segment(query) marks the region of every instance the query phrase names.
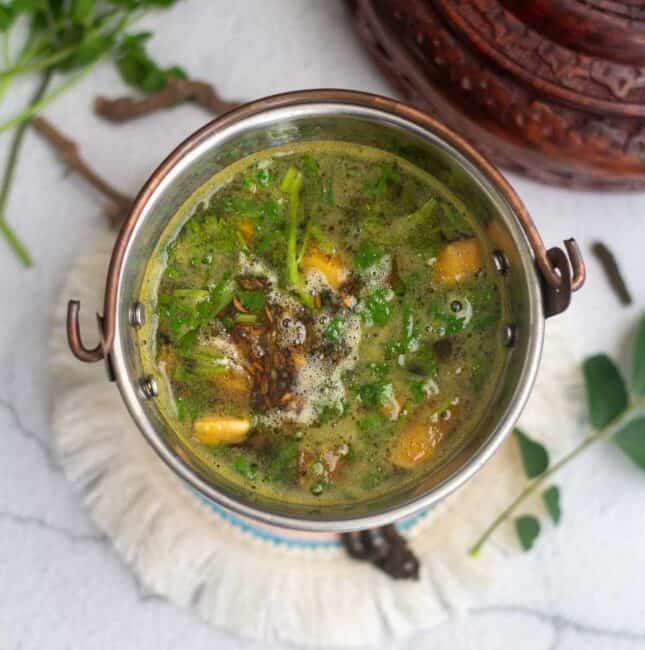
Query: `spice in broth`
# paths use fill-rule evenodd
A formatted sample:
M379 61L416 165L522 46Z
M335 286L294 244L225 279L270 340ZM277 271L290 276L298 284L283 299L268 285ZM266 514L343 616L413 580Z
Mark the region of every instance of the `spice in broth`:
M490 403L503 368L503 349L498 335L507 300L503 282L491 265L487 232L437 180L403 159L376 149L343 143L317 142L267 150L236 163L209 181L205 198L190 215L174 239L165 245L165 268L157 273L155 363L163 384L167 415L175 431L219 474L263 496L306 505L334 505L371 499L423 477L467 441Z

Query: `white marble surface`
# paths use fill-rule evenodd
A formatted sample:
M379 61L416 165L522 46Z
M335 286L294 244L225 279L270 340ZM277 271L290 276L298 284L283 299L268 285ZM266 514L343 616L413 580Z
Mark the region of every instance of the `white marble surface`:
M48 382L46 362L49 314L70 257L93 238L101 220L100 201L74 178L66 175L49 150L32 134L28 135L8 215L35 255L36 267L24 271L0 241L0 649L5 650L60 650L68 648L138 650L143 648L243 650L262 647L206 627L190 614L141 594L125 567L95 529L48 454ZM558 529L542 537L533 553L514 560L512 570L493 586L472 613L420 634L396 647L422 649L628 650L645 647L645 516L645 476L626 462L612 447L598 446L562 475L564 520ZM250 98L303 87L344 87L389 93L358 45L339 1L324 0L187 0L171 11L150 16L146 23L158 34L151 47L165 63L179 62L196 76L214 81L227 97ZM620 256L637 302L631 309L620 308L595 262L588 254L589 280L585 291L576 297L570 313L585 353L605 350L623 355L634 321L644 306L645 195L576 193L544 187L519 178L511 178L549 244L574 234L587 253L594 238L606 240ZM168 150L207 119L195 107L183 107L135 124L115 128L95 119L88 108L97 92L116 93L123 89L111 67L103 64L82 84L46 111L50 118L81 141L85 153L107 177L127 192L134 192ZM28 88L22 85L11 91L0 111L5 116L19 107ZM1 155L6 156L7 136L1 136Z

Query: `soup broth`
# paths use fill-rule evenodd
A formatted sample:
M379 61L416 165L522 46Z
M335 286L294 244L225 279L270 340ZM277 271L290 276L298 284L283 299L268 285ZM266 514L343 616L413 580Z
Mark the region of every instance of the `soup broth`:
M247 157L214 176L199 192L201 203L191 199L177 217L184 225L162 244L161 264L151 264L143 299L155 312L152 353L163 409L173 429L220 475L262 495L302 504L342 504L370 499L420 479L466 443L492 400L505 361L499 331L508 307L503 278L493 268L486 228L471 216L460 201L437 180L401 158L370 147L331 142L317 142L272 149Z

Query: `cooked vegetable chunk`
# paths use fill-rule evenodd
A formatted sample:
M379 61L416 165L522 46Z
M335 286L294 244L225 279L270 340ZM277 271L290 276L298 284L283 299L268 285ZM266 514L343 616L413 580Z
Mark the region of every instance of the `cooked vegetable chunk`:
M430 416L427 408L421 407L406 423L398 435L392 448L390 456L391 462L397 467L404 469L411 469L433 456L443 439L454 429L457 415L455 407L443 409L439 412L432 412Z
M255 227L253 221L247 219L240 224L238 228L239 233L240 233L246 242L250 242L253 237Z
M481 268L482 263L479 244L475 238L470 238L449 243L440 252L433 267L433 276L436 282L443 285L448 285L453 284L472 275Z
M432 456L441 439L440 432L433 426L420 421L408 421L400 432L392 449L390 457L391 462L397 467L405 469L411 469Z
M323 275L330 287L337 290L343 283L347 279L348 271L340 255L331 255L324 252L316 246L310 246L304 256L300 265L303 271L315 270L319 272Z
M196 419L193 423L193 432L200 442L208 445L227 444L237 444L243 442L247 436L252 425L248 419L238 417L219 415L208 415Z

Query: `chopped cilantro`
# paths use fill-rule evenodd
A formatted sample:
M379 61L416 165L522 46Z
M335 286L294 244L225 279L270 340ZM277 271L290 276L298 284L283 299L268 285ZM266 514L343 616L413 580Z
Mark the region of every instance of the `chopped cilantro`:
M386 290L381 289L376 289L368 295L364 303L364 309L362 312L362 317L367 326L377 325L382 326L388 322L392 313L392 308L387 298Z
M381 259L385 254L385 252L373 243L365 240L360 245L354 257L354 264L357 269L364 270L372 266Z
M264 293L260 291L252 291L240 290L236 293L239 299L244 308L251 312L259 312L264 306L266 302L266 297Z
M234 468L239 474L252 481L256 481L258 474L258 466L254 463L250 463L243 455L239 455L234 458L233 464Z
M384 162L371 172L363 187L364 194L372 199L382 198L385 197L391 185L401 181L401 174L396 164Z
M343 334L345 325L343 320L338 316L331 319L323 331L323 336L328 342L335 343L339 341Z
M364 384L358 388L358 395L364 405L373 406L385 405L392 400L394 392L392 383L386 379L381 379L374 382Z

